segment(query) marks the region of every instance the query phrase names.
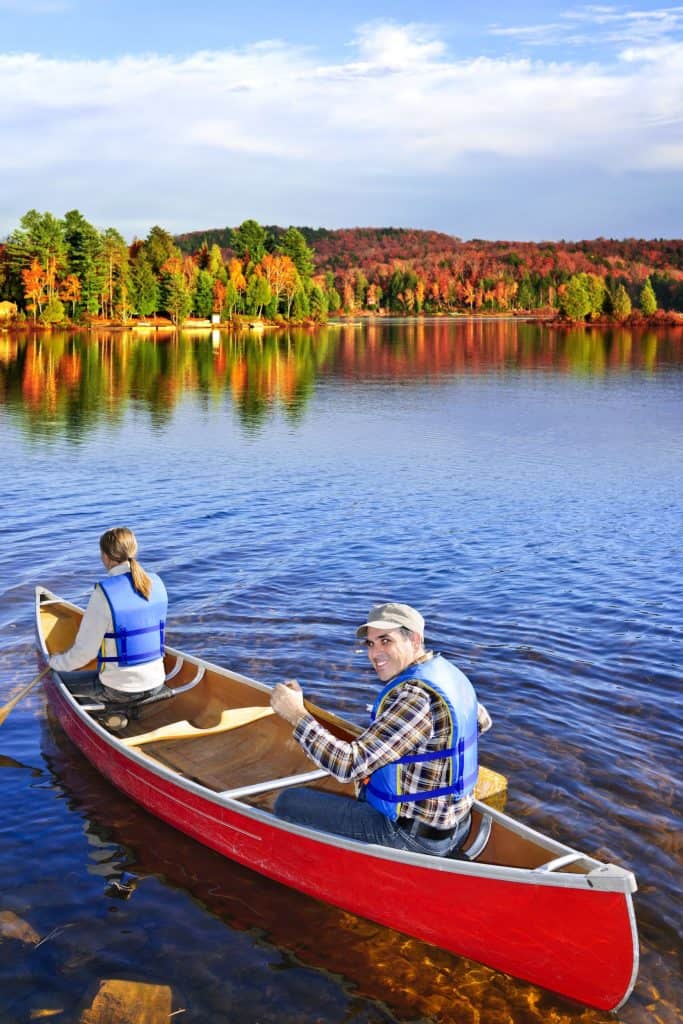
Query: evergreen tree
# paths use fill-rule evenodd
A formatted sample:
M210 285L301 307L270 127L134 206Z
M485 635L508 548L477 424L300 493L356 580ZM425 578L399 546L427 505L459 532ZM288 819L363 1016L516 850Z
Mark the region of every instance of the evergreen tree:
M310 308L307 293L301 286L294 294L291 306L291 310L290 314L293 319L299 321L306 319L310 314Z
M651 316L658 310L657 301L650 278L648 276L640 293L640 308L644 315Z
M257 274L253 274L249 279L247 283L246 298L246 303L247 313L254 315L260 316L265 306L267 306L272 297L271 290L265 278Z
M519 284L517 295L517 307L523 310L530 310L536 307L536 299L532 283L528 272L526 271Z
M40 317L41 322L47 325L57 325L63 323L66 318L63 304L57 296L53 295L46 304Z
M613 315L617 320L622 321L628 318L632 310L632 305L631 300L623 284L619 284L617 288L612 301L613 309Z
M589 314L591 307L590 297L585 282L586 274L575 274L568 281L560 297L560 309L567 317L573 320L583 320Z
M213 308L214 301L213 286L213 279L208 270L200 270L198 274L193 294L193 312L199 317L210 318Z
M85 219L77 209L66 213L64 219L64 238L68 269L79 278L80 286L80 297L73 312L85 312L95 315L99 309L99 298L102 288L101 270L99 262L102 246L101 236L97 229Z
M171 273L167 272L162 275L161 283L162 301L164 309L176 327L180 326L190 313L192 306L192 296L184 276L181 272Z
M119 232L113 228L108 228L101 234L101 248L97 262L102 288L100 306L103 314L109 318L118 317L127 319L131 306L130 296L131 292L130 267L128 246Z
M310 292L309 300L310 314L312 318L320 322L326 322L328 314L328 302L327 297L323 289L316 285L313 285Z
M238 257L248 263L255 264L260 262L266 252L266 233L264 228L253 219L246 219L234 233L232 247Z
M234 310L239 302L239 294L232 280L228 278L225 288L225 296L224 301L227 312L228 318L231 318Z
M290 226L278 243L277 250L282 254L290 257L303 281L310 279L314 272L314 252L307 244L303 235L297 228Z
M607 293L606 285L604 280L601 276L593 274L585 274L581 276L584 281L590 305L589 314L592 319L596 319L603 312Z
M182 262L182 255L180 250L176 245L171 235L159 226L154 226L150 231L144 244L147 255L154 274L159 275L162 267L170 260L176 259Z
M214 243L210 248L207 268L214 279L221 280L224 285L227 280L227 274L220 247Z
M139 250L133 260L131 270L131 300L133 308L137 314L144 317L156 314L159 307L160 297L159 283L154 273L145 247L143 245Z

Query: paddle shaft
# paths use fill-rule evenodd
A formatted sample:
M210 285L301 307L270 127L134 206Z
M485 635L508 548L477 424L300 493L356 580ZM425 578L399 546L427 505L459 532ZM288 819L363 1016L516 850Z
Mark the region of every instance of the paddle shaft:
M0 708L0 725L2 725L9 714L13 709L41 680L50 670L50 666L48 664L33 680L10 701Z

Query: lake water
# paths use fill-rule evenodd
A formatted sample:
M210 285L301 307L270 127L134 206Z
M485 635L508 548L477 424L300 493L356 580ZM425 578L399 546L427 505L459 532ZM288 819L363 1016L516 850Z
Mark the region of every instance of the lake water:
M617 1018L626 1023L682 1021L677 938L680 924L681 554L683 478L683 331L674 328L645 332L559 329L508 320L437 320L334 325L317 333L146 335L135 334L0 336L0 409L3 511L0 556L0 703L17 693L39 670L33 640L33 586L39 582L83 605L100 570L97 537L109 525L130 524L139 536L141 562L163 575L171 597L168 642L270 683L295 675L313 700L361 723L378 684L353 637L374 600L405 600L424 611L429 645L449 655L469 674L495 722L482 743L482 761L509 777L508 812L588 853L632 868L640 885L634 901L642 943L637 989ZM76 1021L104 978L171 986L175 1021L338 1022L432 1021L449 1024L605 1021L613 1019L301 896L218 857L144 813L100 779L48 718L39 688L13 711L0 731L0 771L4 809L0 822L0 1021L22 1024L49 1010L54 1021ZM11 936L11 913L34 930L33 942Z

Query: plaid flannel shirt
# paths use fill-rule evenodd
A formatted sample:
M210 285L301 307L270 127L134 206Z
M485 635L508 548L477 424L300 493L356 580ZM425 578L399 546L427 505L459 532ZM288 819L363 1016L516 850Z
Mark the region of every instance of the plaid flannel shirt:
M310 715L305 715L296 726L294 736L311 760L342 782L365 780L373 771L405 755L444 749L449 746L449 715L444 702L421 686L418 680L413 679L398 686L376 719L364 732L351 742L338 739ZM446 796L398 804L399 817L414 818L438 828L451 828L466 815L474 799L469 795L458 799ZM449 784L449 758L400 766L402 791L412 794L435 789ZM490 727L491 721L484 707L480 704L478 717L480 733Z

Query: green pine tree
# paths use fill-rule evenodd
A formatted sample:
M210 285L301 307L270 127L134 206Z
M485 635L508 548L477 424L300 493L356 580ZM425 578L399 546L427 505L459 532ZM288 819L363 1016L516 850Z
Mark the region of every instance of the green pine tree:
M648 276L640 293L640 308L644 315L651 316L657 311L658 306L655 294L650 278Z

